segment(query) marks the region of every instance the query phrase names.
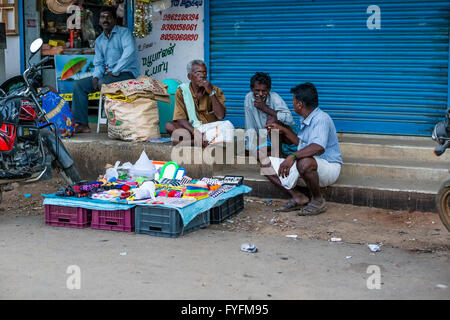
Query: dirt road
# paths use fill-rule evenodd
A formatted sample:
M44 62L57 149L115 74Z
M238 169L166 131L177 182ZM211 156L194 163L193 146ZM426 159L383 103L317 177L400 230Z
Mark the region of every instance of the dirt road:
M296 216L295 213L276 213L272 210L280 206L287 200L273 199L266 199L250 197L245 197L245 210L220 225L210 225L210 229L281 236L290 235L297 235L299 239L312 239L329 241L332 237L341 238L343 242L357 244L366 244L371 243L389 247L398 248L422 252L445 252L450 251L450 235L441 222L438 215L432 212L406 211L398 211L356 206L336 203L329 203L327 212L317 216L309 217ZM3 202L0 206L0 214L44 215L43 198L40 193L54 193L62 186L62 181L57 179L19 187L13 191L4 193Z

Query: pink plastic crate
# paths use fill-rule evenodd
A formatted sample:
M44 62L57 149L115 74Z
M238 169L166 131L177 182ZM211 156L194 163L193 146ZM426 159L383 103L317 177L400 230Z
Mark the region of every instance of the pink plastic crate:
M134 208L126 210L92 210L92 217L91 228L96 229L118 231L130 232L134 232L135 228L135 221Z
M45 217L46 225L57 226L61 227L82 228L86 228L90 226L91 220L91 210L86 209L82 208L62 206L52 205L45 205Z

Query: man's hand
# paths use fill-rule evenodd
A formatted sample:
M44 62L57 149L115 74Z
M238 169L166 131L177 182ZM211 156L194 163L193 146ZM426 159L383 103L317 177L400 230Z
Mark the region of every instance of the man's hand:
M108 76L117 77L117 76L112 73L112 71L111 71L107 73Z
M291 168L295 163L294 157L288 156L281 164L279 168L278 175L283 178L287 177L289 174Z
M271 130L279 130L281 134L282 133L285 133L286 127L283 126L276 122L272 122L272 123L266 125L265 127L268 131L270 134Z
M200 80L198 84L199 87L203 87L208 95L212 93L213 89L212 85L209 81L205 80Z
M209 143L206 139L206 137L205 133L202 133L198 131L194 130L194 145L197 146L202 146L202 148L206 148L207 147Z
M92 81L92 83L94 90L98 91L99 90L98 85L98 78L94 77Z
M254 103L255 108L260 110L263 111L267 106L266 102L267 96L255 96L255 100Z

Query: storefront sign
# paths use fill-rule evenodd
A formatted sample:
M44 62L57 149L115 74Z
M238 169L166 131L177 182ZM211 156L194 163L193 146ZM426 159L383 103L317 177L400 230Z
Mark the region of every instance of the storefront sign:
M172 1L172 7L162 11L153 13L155 21L152 22L152 31L149 36L141 39L136 39L136 44L139 51L139 62L141 70L141 74L160 80L171 79L176 79L184 82L188 81L186 71L186 66L189 61L195 59L204 59L204 1L200 0L182 1Z

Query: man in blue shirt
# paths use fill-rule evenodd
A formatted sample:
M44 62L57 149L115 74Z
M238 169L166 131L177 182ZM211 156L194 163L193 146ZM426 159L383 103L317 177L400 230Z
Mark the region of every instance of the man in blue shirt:
M116 25L117 18L115 9L111 7L103 7L100 12L99 24L103 29L103 33L96 39L95 44L94 72L93 76L76 81L74 85L72 109L75 122L75 133L86 133L90 132L88 124L88 94L95 92L100 90L102 85L121 81L139 77L139 69L136 46L132 34L127 28Z
M326 211L325 201L321 194L320 187L328 186L336 182L339 176L342 162L342 157L334 124L330 116L318 107L318 93L313 83L305 83L292 88L294 111L301 116L300 130L298 135L288 128L275 123L265 126L270 130L278 129L290 141L298 146L297 151L290 154L287 158L282 160L277 172L272 171L273 174L268 175L269 180L278 186L283 188L289 192L292 198L285 206L277 211L297 211L297 215L314 215ZM285 188L285 181L291 174L295 174L297 170L311 193L311 200L295 186L289 190ZM274 164L279 158L270 159L272 163L265 166L275 168Z

